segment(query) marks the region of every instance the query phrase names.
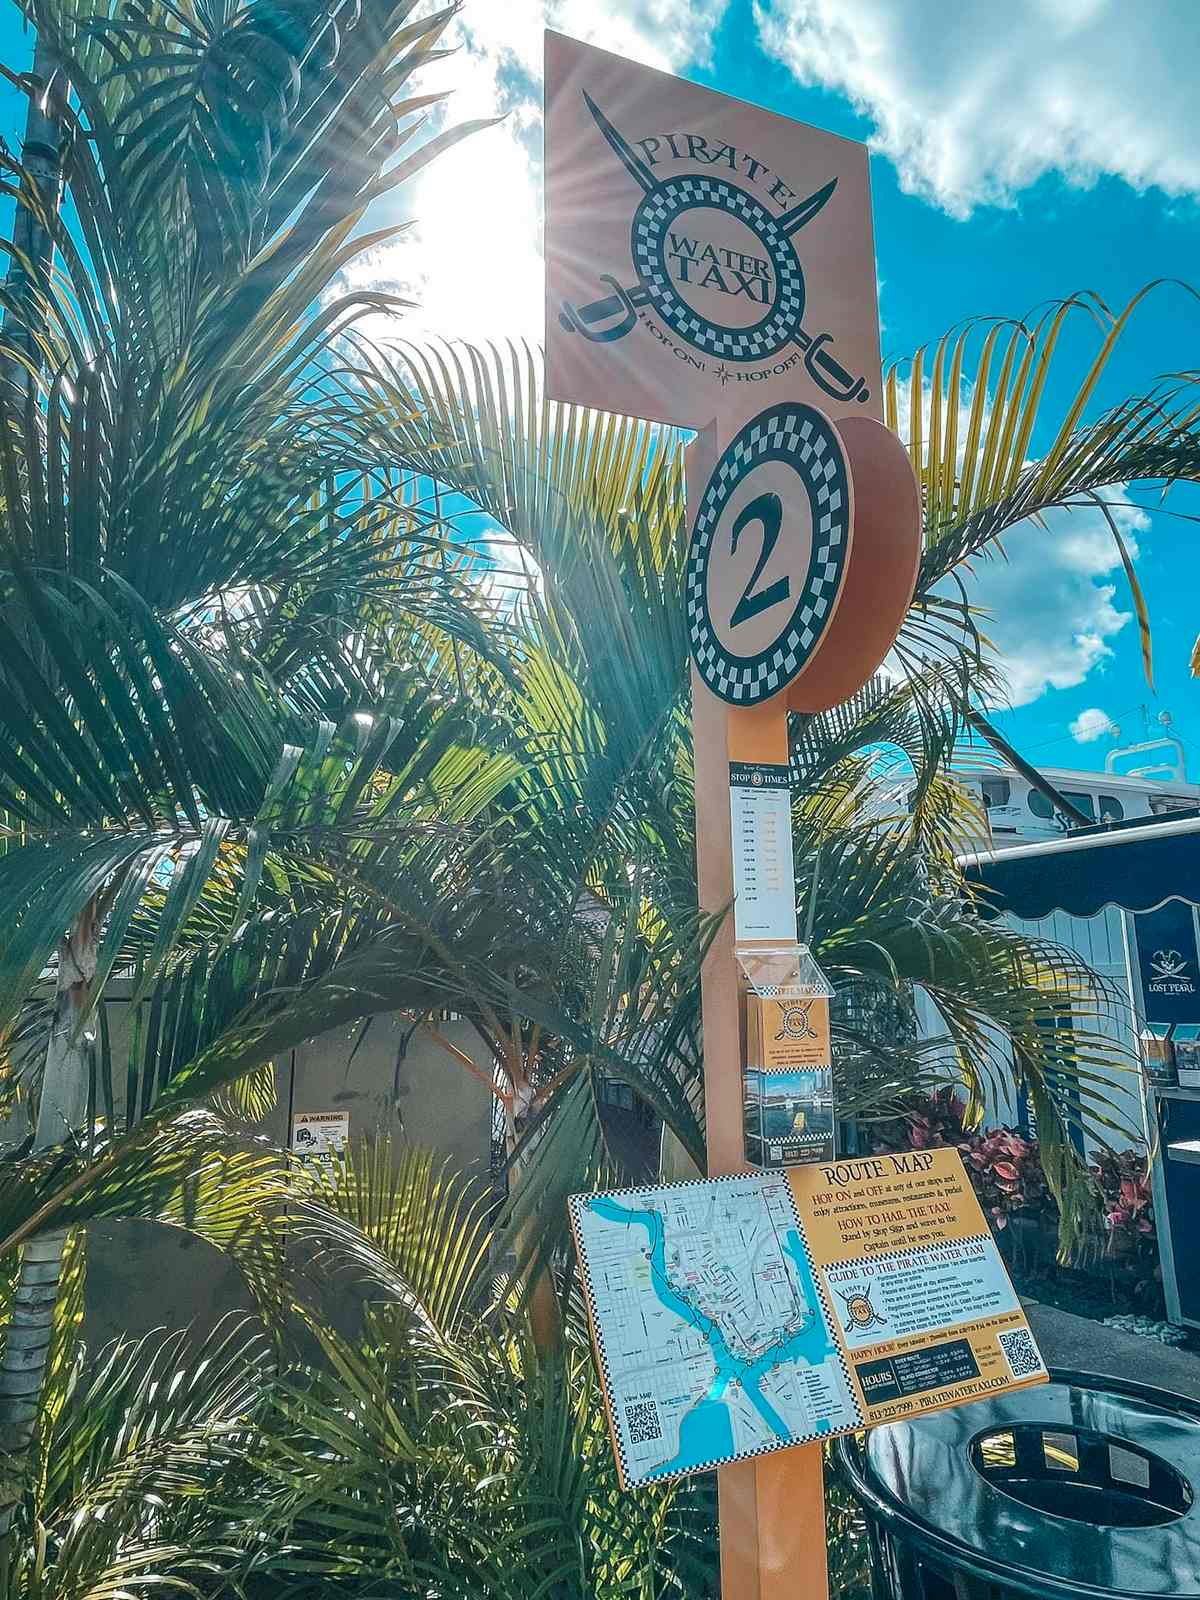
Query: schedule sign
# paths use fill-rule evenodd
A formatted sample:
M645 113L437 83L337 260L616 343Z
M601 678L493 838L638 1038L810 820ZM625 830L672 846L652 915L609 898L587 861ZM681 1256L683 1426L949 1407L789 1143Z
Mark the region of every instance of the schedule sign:
M740 940L776 940L795 943L797 935L796 889L793 859L789 770L786 764L733 762L730 767L731 835L733 856L735 937Z

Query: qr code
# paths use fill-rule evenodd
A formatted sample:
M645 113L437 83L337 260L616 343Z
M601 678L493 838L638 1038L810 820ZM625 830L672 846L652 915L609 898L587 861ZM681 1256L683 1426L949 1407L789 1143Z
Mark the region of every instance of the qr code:
M1019 1378L1042 1372L1044 1365L1030 1332L1026 1328L997 1333L999 1343L1014 1376Z
M631 1444L639 1444L657 1441L663 1438L657 1401L652 1400L627 1404L625 1408L625 1416Z

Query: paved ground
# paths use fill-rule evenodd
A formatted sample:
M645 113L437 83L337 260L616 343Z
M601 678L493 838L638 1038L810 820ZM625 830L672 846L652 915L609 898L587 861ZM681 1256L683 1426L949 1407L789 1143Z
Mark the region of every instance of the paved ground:
M1035 1301L1025 1300L1024 1305L1047 1366L1121 1377L1178 1392L1200 1400L1200 1357L1191 1352L1167 1346L1153 1339L1134 1335Z

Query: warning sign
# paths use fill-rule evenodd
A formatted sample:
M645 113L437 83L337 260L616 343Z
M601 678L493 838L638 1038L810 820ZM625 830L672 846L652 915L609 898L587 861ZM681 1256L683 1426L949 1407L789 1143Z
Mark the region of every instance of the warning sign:
M330 1161L333 1155L345 1148L349 1140L350 1120L349 1111L329 1110L294 1113L292 1118L291 1147L294 1153L308 1159Z

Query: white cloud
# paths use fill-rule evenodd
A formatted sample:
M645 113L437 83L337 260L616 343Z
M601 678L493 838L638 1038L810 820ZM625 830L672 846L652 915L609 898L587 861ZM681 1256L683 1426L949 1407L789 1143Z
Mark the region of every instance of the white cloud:
M1093 742L1116 731L1115 727L1108 713L1099 708L1086 708L1069 725L1070 734L1075 741L1082 744Z
M1030 703L1048 690L1076 687L1113 656L1112 641L1130 621L1120 557L1101 511L1090 509L1055 509L1045 514L1046 527L1019 525L1005 539L1005 550L979 563L967 584L971 600L987 611L981 622L1007 680L1010 702L1016 706ZM1133 560L1139 555L1136 535L1150 525L1142 509L1111 491L1109 504Z
M872 143L895 163L903 186L964 217L976 203L1009 203L1017 192L1051 171L1082 187L1111 172L1139 189L1155 184L1172 195L1200 194L1200 105L1192 87L1200 64L1200 19L1191 0L1008 0L1007 5L951 4L946 0L756 0L755 13L763 46L801 80L842 92L874 123Z
M477 547L481 562L475 573L475 584L482 601L501 615L509 616L516 611L525 595L542 595L544 591L544 578L541 568L526 549L496 524L495 531L479 539Z
M414 218L414 225L399 239L358 260L346 276L347 285L387 289L415 303L400 326L385 330L411 338L435 336L474 341L521 338L540 344L543 333L541 167L534 154L540 145L543 29L548 26L644 64L672 71L709 61L712 35L728 0L477 0L454 22L445 39L458 52L427 73L422 89L454 89L445 115L451 124L504 115L504 123L473 135L433 163L402 195L403 215Z
M1005 536L1002 548L990 547L963 576L970 601L983 612L980 624L1006 680L1008 703L1017 707L1035 700L1048 690L1076 687L1113 656L1111 641L1132 620L1132 610L1122 608L1128 596L1120 555L1102 510L1054 508L1043 514L1044 527L1021 523ZM1137 534L1149 528L1149 517L1116 486L1104 495L1132 560L1138 559ZM961 394L957 415L958 471L962 470L973 395L968 387ZM907 385L899 387L897 431L902 440L910 437L911 391ZM927 378L922 385L923 437L929 439L932 386ZM985 430L992 411L984 409L983 424Z

